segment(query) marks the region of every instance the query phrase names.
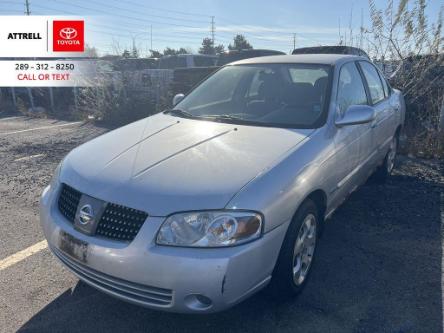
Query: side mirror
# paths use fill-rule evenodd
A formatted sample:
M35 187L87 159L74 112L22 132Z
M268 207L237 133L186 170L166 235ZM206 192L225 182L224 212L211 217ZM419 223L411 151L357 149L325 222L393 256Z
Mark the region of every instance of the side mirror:
M181 101L182 101L185 96L184 94L180 93L178 94L176 94L173 99L173 106L175 106Z
M363 124L372 122L375 118L375 111L373 107L366 105L351 105L346 111L344 116L342 118L335 121L336 126L341 127L351 125Z

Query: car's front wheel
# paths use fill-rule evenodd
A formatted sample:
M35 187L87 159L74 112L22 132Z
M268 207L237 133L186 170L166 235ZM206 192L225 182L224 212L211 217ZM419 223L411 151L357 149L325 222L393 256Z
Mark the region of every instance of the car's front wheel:
M318 210L313 200L307 199L300 207L294 217L287 231L273 274L270 289L274 296L282 297L286 298L297 294L302 290L306 283L310 273L316 251L319 227L319 215Z

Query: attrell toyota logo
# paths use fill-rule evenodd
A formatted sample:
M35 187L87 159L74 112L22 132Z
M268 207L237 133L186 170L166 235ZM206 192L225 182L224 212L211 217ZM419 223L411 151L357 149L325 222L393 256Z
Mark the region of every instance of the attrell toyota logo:
M82 206L79 213L79 220L80 224L85 225L89 223L94 220L94 214L92 206L88 204L87 204L83 206Z
M78 20L76 21L53 21L53 51L58 52L84 52L84 20Z
M62 39L69 40L76 38L77 34L77 30L73 28L69 27L67 27L60 30L59 35Z

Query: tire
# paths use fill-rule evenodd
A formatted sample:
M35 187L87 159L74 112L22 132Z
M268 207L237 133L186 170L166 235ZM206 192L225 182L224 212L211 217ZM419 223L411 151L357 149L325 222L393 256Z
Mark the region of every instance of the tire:
M374 175L374 179L375 179L377 183L384 183L388 178L391 174L395 166L395 163L396 157L399 141L398 134L394 135L390 144L389 150L386 155L383 163L376 171Z
M318 208L312 200L307 199L299 208L288 228L286 235L284 239L276 265L274 269L269 289L270 296L282 299L286 299L296 296L302 291L306 284L310 274L316 251L316 247L318 240L320 222ZM300 243L301 237L305 234L305 242ZM306 251L305 255L302 251Z

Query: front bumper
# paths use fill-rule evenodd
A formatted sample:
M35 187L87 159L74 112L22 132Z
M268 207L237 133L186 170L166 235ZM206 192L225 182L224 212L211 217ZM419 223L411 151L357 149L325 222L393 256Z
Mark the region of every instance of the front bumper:
M110 240L86 235L75 230L72 224L65 219L58 210L56 203L58 189L46 188L42 195L40 206L40 217L42 227L50 248L63 264L67 267L83 281L106 293L132 303L160 310L185 313L200 312L204 313L220 311L230 307L246 298L262 288L269 282L286 231L286 223L262 236L262 238L250 243L234 247L210 249L184 248L161 246L155 245L155 236L164 219L163 217L148 217L135 239L130 243ZM65 251L62 239L67 235L87 246L87 254L83 261L76 259Z

